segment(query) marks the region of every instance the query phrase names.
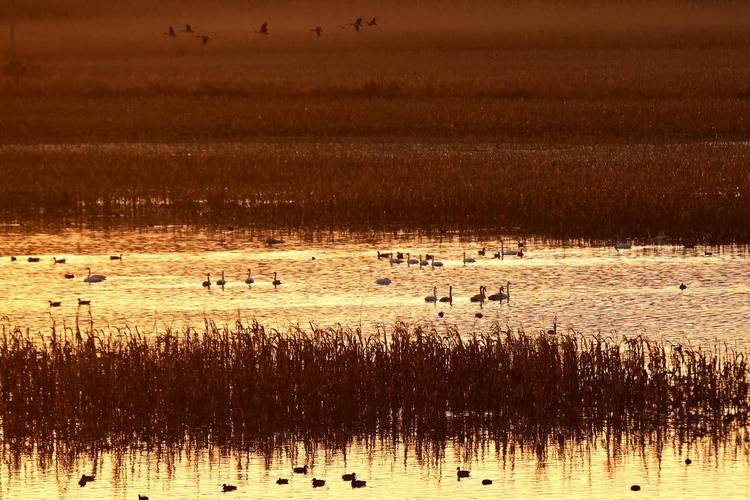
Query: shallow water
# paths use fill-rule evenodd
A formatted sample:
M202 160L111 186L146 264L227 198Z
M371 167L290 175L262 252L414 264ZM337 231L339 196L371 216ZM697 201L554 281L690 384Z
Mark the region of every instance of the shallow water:
M328 233L304 238L276 233L287 242L270 248L263 243L268 235L237 231L202 232L178 227L131 231L64 230L38 233L11 227L0 233L0 315L5 323L47 331L52 324L74 326L77 313L87 322L89 310L97 327L137 326L146 331L167 326L202 325L204 316L221 323L255 318L268 326L284 329L291 324L362 325L366 330L401 320L456 324L464 330L488 328L493 322L531 330L550 329L556 317L559 331L574 329L586 333L643 333L651 337L743 346L750 338L746 317L750 316L750 271L747 246L683 248L679 246L642 244L620 252L611 247L567 246L528 240L523 258L492 259L491 255L501 246L499 241L468 242L450 234L438 239L406 235L351 235ZM399 250L417 255L434 252L444 268L395 265L376 257L376 251ZM486 284L489 295L510 281L510 302L477 304L468 299ZM433 305L424 301L436 285L438 296L448 295L448 285L454 285L454 303ZM210 271L214 284L224 270L228 285L205 290L201 285ZM87 267L108 277L105 282L89 285L83 282ZM243 283L250 267L255 281L251 287ZM375 285L376 278L391 278L391 286ZM92 302L90 307L77 307L78 297ZM60 308L49 308L47 300L63 301ZM282 284L275 289L271 282L276 271ZM40 263L27 263L29 254L42 258ZM123 261L111 261L109 255L123 253ZM462 263L464 250L476 263ZM67 258L66 264L53 264L52 257ZM506 248L516 248L515 240L505 239ZM487 247L487 257L476 255L481 246ZM75 279L63 279L64 272L75 273ZM683 281L689 287L683 292L677 286Z

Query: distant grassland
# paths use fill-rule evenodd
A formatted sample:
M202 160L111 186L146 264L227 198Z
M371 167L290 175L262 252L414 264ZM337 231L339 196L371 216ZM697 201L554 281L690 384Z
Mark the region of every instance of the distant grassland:
M100 13L80 18L25 20L19 25L19 53L26 73L0 77L0 217L5 220L60 220L64 218L243 224L299 224L391 227L512 228L572 237L620 238L662 232L687 239L748 240L750 107L750 16L733 3L702 7L663 4L565 7L542 3L465 9L356 3L342 10L294 4L209 12L195 8L120 18ZM213 36L208 46L183 33L174 40L162 34L170 24L179 29L184 21ZM358 33L335 25L369 13L378 16L380 26ZM267 19L273 33L265 38L251 32ZM326 25L320 40L307 30L315 24Z

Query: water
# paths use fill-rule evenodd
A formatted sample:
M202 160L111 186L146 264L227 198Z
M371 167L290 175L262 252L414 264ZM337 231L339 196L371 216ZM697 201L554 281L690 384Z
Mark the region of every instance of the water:
M556 318L559 330L575 330L586 333L637 334L696 343L724 343L741 346L750 341L749 312L750 272L747 246L687 249L666 245L634 245L632 249L618 252L612 247L563 246L528 240L524 258L492 259L500 241L466 242L457 237L427 238L405 235L384 237L331 234L313 239L284 236L286 243L270 248L263 243L268 235L238 231L202 232L178 227L116 232L63 230L52 233L30 233L20 228L8 228L0 237L0 311L5 323L45 331L53 324L72 326L78 313L88 321L89 310L97 327L137 326L145 331L172 326L201 326L205 316L220 324L255 318L268 326L284 329L291 324L362 325L365 330L403 320L459 325L464 331L482 329L495 322L532 331L551 328ZM414 256L434 252L444 268L397 265L376 258L376 250L409 252ZM511 302L476 304L468 301L485 284L490 295L510 281ZM448 285L454 285L454 304L426 304L424 298L437 286L439 296L448 295ZM224 270L228 286L205 289L200 285L210 271L214 284ZM104 283L88 285L83 282L87 267L108 277ZM249 287L243 283L250 267L256 283ZM391 286L375 285L376 278L391 278ZM276 271L283 284L276 288L270 284ZM91 307L77 307L77 298L91 301ZM463 265L463 251L477 262ZM124 253L123 261L110 261L109 255ZM38 264L25 261L30 254L42 258ZM66 264L53 264L52 257L67 258ZM48 301L63 301L60 308L49 308ZM487 247L487 257L476 255L481 246ZM63 279L64 272L74 272L76 279ZM689 287L683 292L678 287L682 281ZM506 239L505 245L515 246L515 240Z

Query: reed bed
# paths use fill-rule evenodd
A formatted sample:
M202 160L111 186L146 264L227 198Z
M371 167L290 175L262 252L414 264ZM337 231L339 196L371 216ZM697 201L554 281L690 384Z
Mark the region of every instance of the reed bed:
M748 374L744 354L726 350L705 350L633 338L617 339L571 335L528 334L499 328L480 334L399 323L370 336L351 328L294 328L284 332L268 330L258 323L220 328L207 320L202 330L167 331L147 337L136 331L51 331L51 335L35 335L19 329L3 329L0 347L0 416L4 441L22 442L26 439L83 442L100 439L113 444L135 441L157 443L187 439L236 445L257 439L288 435L337 436L377 432L434 439L513 434L536 442L608 431L645 434L672 429L689 436L721 435L748 424Z

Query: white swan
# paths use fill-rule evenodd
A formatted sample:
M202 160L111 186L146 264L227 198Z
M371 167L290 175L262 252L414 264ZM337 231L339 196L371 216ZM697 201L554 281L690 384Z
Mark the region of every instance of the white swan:
M433 287L433 294L431 295L429 295L424 298L425 302L432 303L434 303L438 301L438 298L436 294L436 287Z
M86 269L88 273L87 277L83 279L84 282L89 283L97 283L106 280L106 276L97 274L92 275L91 273L91 269L90 268L86 268Z
M438 302L447 303L451 303L452 305L453 299L452 290L452 286L449 286L449 295L447 296L441 297Z
M254 283L254 280L251 275L251 268L248 268L248 275L245 281L245 283L249 285Z
M471 302L483 302L486 298L485 292L485 288L484 286L480 286L480 293L473 296L470 299Z
M217 279L217 285L224 287L226 284L227 283L224 276L224 272L222 269L221 273L221 277L218 281Z
M388 278L380 278L376 280L376 284L381 285L386 285L386 286L391 284L391 280Z
M202 286L206 288L210 288L211 284L210 277L210 273L207 273L207 278L204 282L203 280Z
M467 258L466 253L464 250L463 255L463 261L464 265L468 263L474 263L477 261L472 257L468 257Z

